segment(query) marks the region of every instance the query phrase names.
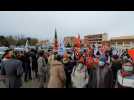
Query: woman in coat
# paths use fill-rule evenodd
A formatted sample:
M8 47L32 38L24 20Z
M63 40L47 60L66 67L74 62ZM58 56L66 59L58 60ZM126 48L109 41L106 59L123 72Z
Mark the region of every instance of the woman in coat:
M51 61L50 72L50 78L48 84L48 86L46 87L51 88L64 88L65 86L65 82L66 78L64 70L64 66L63 65L60 61L61 61L61 58L62 57L58 56L53 60Z

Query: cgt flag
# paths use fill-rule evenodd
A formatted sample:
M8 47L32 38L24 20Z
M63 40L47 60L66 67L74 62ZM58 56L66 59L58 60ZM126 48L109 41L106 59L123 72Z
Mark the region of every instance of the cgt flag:
M128 53L134 62L134 49L130 49L132 50L128 50Z
M62 55L63 56L65 51L64 42L64 40L61 40L60 43L60 47L58 49L58 54Z
M58 51L58 43L57 32L55 28L55 32L54 45L54 49L53 47L54 51Z
M27 39L25 46L25 51L28 52L28 49L30 45L29 46L29 41Z
M81 43L80 39L80 35L79 34L77 38L75 38L75 47L80 48Z

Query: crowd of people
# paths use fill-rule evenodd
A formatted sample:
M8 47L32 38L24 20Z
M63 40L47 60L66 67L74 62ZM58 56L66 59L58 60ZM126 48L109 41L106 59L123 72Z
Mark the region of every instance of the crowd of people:
M117 72L122 69L122 73L121 73L123 77L133 73L133 65L134 65L133 61L127 51L127 49L125 50L120 50L113 48L106 50L101 51L101 49L94 47L90 47L86 49L85 48L82 52L80 49L76 49L74 48L72 52L69 52L65 51L63 56L57 53L59 52L55 52L51 51L45 52L42 50L36 50L32 49L26 52L17 53L12 50L6 50L4 55L3 56L0 66L1 75L1 79L4 83L7 88L18 88L22 87L23 84L22 79L26 82L30 80L37 79L39 80L39 88L109 88L122 87L118 84L117 79ZM127 74L124 69L129 70Z

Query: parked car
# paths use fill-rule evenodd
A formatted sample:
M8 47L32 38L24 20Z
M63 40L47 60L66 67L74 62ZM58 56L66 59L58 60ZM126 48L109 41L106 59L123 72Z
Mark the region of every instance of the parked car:
M17 47L18 48L14 48L14 51L20 53L24 53L25 52L25 48L21 48Z

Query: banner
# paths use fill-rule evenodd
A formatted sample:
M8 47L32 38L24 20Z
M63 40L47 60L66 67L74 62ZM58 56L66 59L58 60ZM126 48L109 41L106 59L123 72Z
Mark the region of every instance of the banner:
M29 46L29 41L27 39L25 46L25 51L28 52L28 49L30 45Z
M58 49L58 41L57 32L55 28L55 32L54 43L53 51L56 51L57 53Z
M65 51L64 42L64 40L61 40L60 43L60 47L58 49L58 54L62 55L63 56Z
M128 50L128 53L131 57L133 61L134 59L134 49L130 49L132 50Z
M79 34L77 38L75 38L75 47L80 48L81 43L80 39L80 35Z

